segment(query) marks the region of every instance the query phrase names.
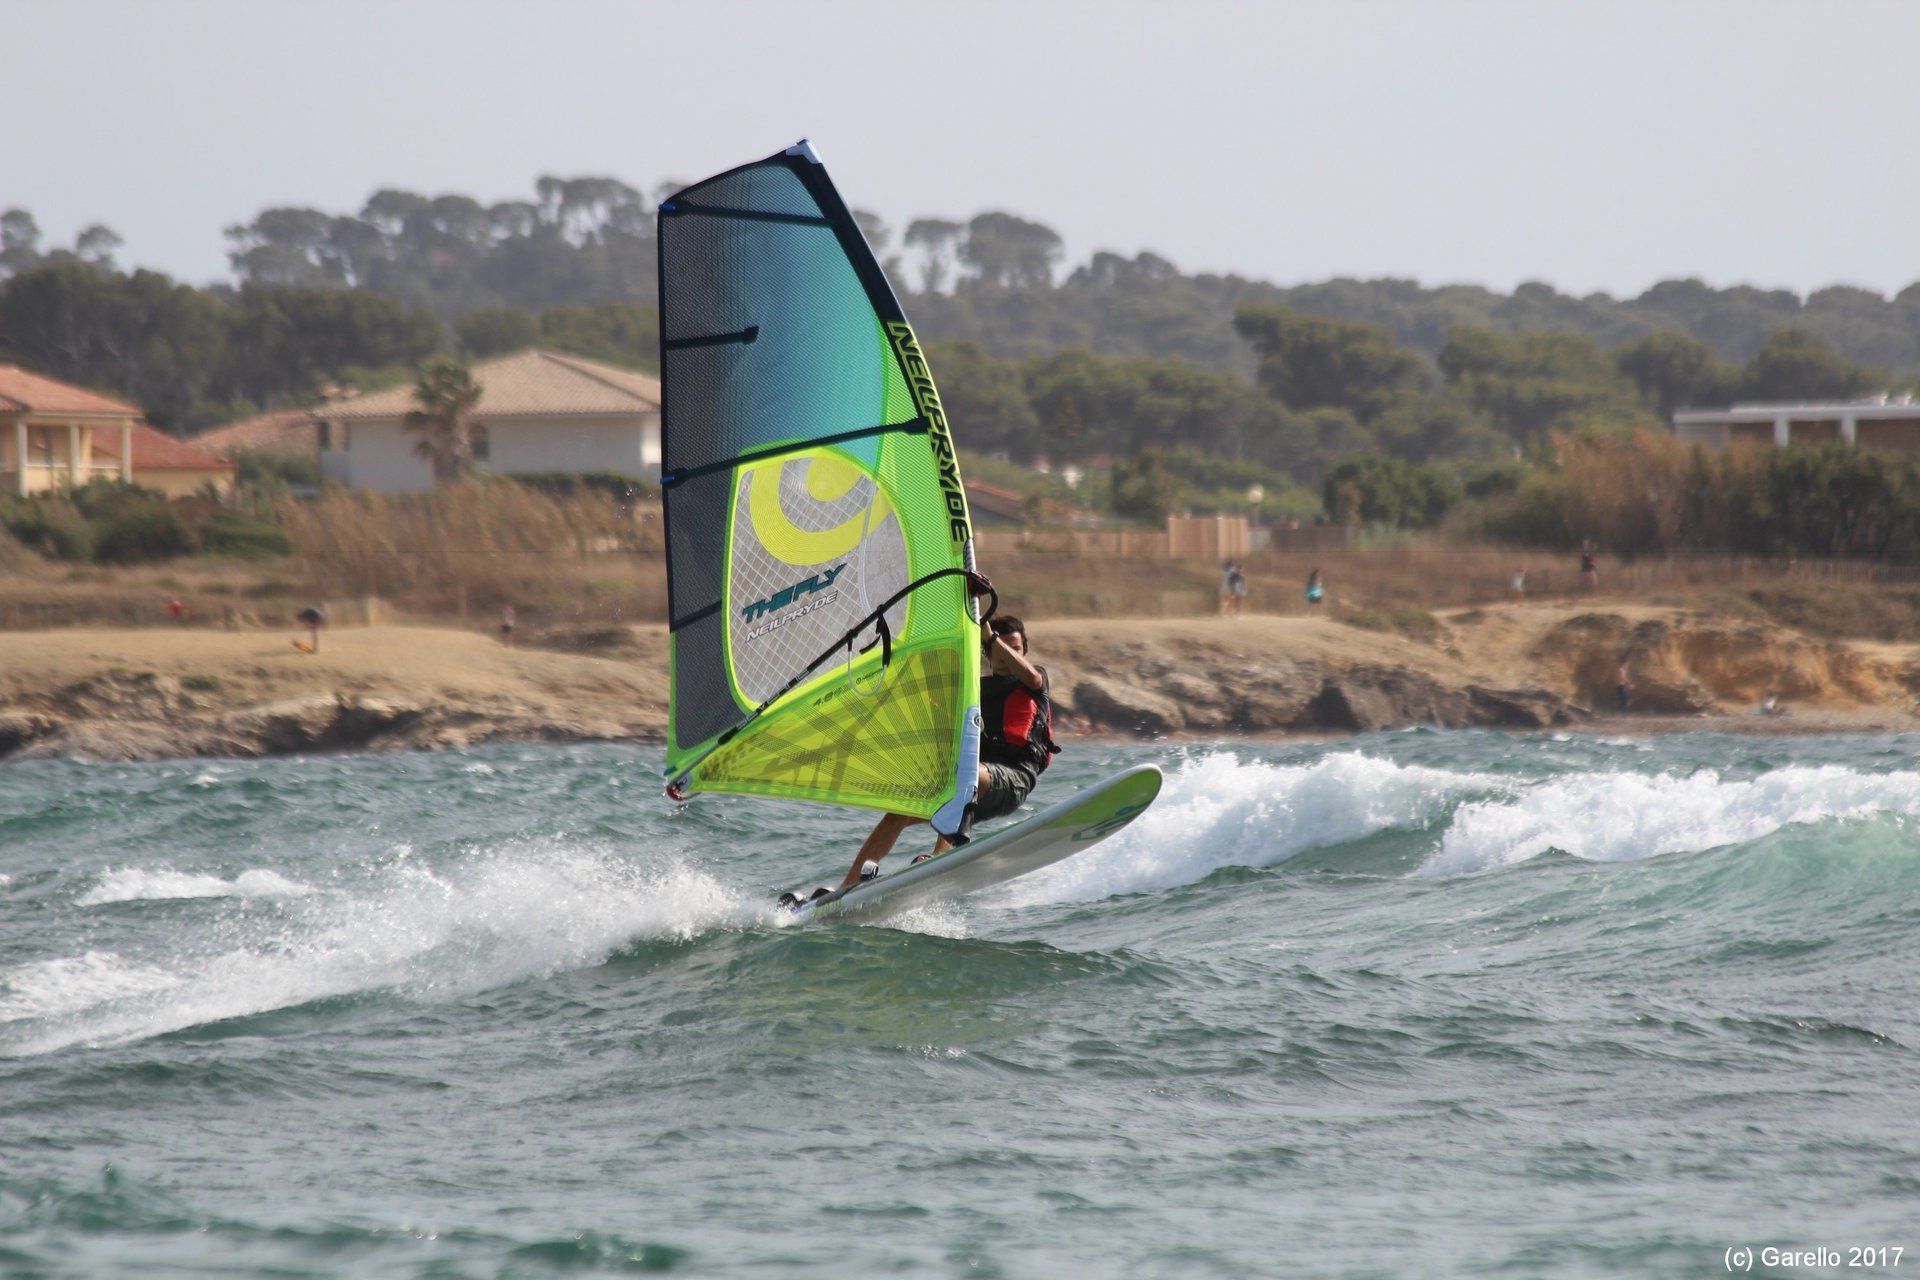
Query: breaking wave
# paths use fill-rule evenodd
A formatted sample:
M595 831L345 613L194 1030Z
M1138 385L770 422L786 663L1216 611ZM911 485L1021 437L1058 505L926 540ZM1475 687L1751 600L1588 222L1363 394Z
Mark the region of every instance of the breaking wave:
M1084 901L1187 884L1228 866L1270 866L1307 851L1348 843L1383 831L1421 829L1442 820L1463 798L1502 791L1511 784L1492 776L1395 763L1355 753L1329 755L1309 764L1285 765L1243 760L1234 753L1212 753L1187 761L1168 778L1160 798L1144 816L1099 848L1016 882L1002 899L1011 905Z
M1452 817L1438 848L1420 869L1427 876L1470 874L1522 863L1552 849L1597 862L1627 862L1671 853L1694 852L1757 840L1791 825L1859 819L1883 814L1906 818L1920 816L1920 774L1908 772L1877 774L1829 766L1782 768L1751 779L1727 780L1711 769L1685 776L1614 773L1561 777L1538 783L1512 796L1466 803Z
M311 886L264 869L247 870L228 880L217 875L184 873L169 869L147 870L131 868L104 872L97 884L78 900L80 905L89 906L132 901L238 897L288 897L304 895L313 891Z
M243 916L184 927L164 955L133 957L99 950L0 969L0 1055L37 1054L76 1044L117 1043L339 996L384 991L415 998L443 998L597 964L634 939L683 937L762 919L767 911L699 868L671 859L640 868L609 853L530 850L489 854L453 868L436 869L401 859L373 870L354 889L290 896L270 918ZM184 897L166 872L116 872L103 879L95 894L114 884L122 897ZM208 892L230 892L250 875L282 877L250 871L230 882L214 877L179 877Z

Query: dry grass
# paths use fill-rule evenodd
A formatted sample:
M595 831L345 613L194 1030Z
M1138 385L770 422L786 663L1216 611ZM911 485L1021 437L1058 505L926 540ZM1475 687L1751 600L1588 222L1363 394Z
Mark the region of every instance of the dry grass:
M23 574L37 566L40 558L21 544L6 530L0 528L0 575Z
M391 496L333 489L314 502L285 501L278 515L293 541L301 575L315 593L330 597L379 596L412 613L443 617L495 612L506 604L540 615L569 613L583 620L664 617L664 571L660 563L661 534L657 507L629 508L597 492L557 498L508 482L451 486L419 495Z
M515 606L525 641L593 651L617 647L624 623L662 623L667 611L659 507L627 509L596 493L562 499L497 482L403 497L332 491L313 503L290 503L280 513L297 548L294 557L268 565L201 557L141 568L69 568L0 541L0 629L164 624L169 597L182 599L197 626L286 626L307 603L329 602L342 623L350 622L361 597L380 597L389 618L495 627L502 604ZM1303 586L1310 569L1322 570L1331 616L1405 632L1424 631L1423 613L1507 601L1514 569L1525 566L1527 599L1568 599L1580 595L1578 557L1565 552L1541 554L1430 538L1316 554L1259 552L1245 558L1251 614L1303 614ZM1920 569L1863 562L1715 555L1600 559L1602 600L1688 606L1781 623L1822 635L1902 639L1920 632ZM1026 548L998 552L982 565L998 585L1004 611L1033 619L1197 617L1218 613L1219 564Z
M1443 610L1510 601L1514 570L1525 569L1525 599L1560 600L1582 596L1578 556L1563 552L1538 553L1425 538L1396 546L1313 553L1256 552L1242 561L1249 582L1248 612L1281 615L1305 613L1304 586L1310 570L1321 569L1329 610L1391 615L1400 610ZM1634 558L1599 556L1600 596L1649 603L1731 607L1796 626L1817 625L1816 614L1824 607L1831 626L1864 628L1831 634L1881 635L1920 615L1920 568L1869 562L1704 554ZM1018 551L984 564L1010 610L1040 617L1106 616L1153 617L1203 616L1217 612L1220 566L1210 563ZM1898 603L1903 594L1916 598L1911 609Z

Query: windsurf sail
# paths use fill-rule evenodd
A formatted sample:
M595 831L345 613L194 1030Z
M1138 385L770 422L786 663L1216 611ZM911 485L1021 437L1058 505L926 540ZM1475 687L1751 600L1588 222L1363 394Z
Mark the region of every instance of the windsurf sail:
M928 817L943 834L959 831L978 771L979 634L967 582L974 564L970 520L947 422L919 344L877 260L813 150L806 143L682 189L659 207L663 492L667 535L671 688L667 774L672 795L712 791L796 798Z

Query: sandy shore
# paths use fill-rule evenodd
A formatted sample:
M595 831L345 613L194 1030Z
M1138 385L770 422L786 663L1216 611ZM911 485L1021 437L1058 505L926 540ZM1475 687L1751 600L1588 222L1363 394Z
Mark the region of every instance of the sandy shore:
M1035 654L1049 669L1065 732L1179 738L1344 733L1418 723L1536 730L1567 726L1602 734L1702 731L1778 734L1903 731L1920 727L1910 710L1920 683L1920 646L1821 642L1784 630L1679 610L1600 603L1506 606L1447 614L1437 635L1417 639L1306 617L1166 620L1092 619L1034 625ZM288 633L181 629L0 632L0 756L74 755L104 759L463 746L493 740L663 740L666 721L665 632L658 626L629 628L610 657L502 644L489 635L443 628L383 627L329 631L316 655L300 652ZM1634 711L1612 715L1616 670L1624 658L1634 685ZM1772 719L1752 713L1766 691L1775 691L1789 714Z

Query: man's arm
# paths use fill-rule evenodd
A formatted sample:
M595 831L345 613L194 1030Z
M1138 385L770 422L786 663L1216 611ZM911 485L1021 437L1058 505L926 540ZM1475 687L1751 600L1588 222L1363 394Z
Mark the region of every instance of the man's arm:
M1014 664L1017 680L1030 691L1038 692L1042 689L1044 681L1040 670L1029 662L1026 657L1005 644L1003 640L992 632L990 623L982 622L982 630L989 652L995 645L1005 652Z

